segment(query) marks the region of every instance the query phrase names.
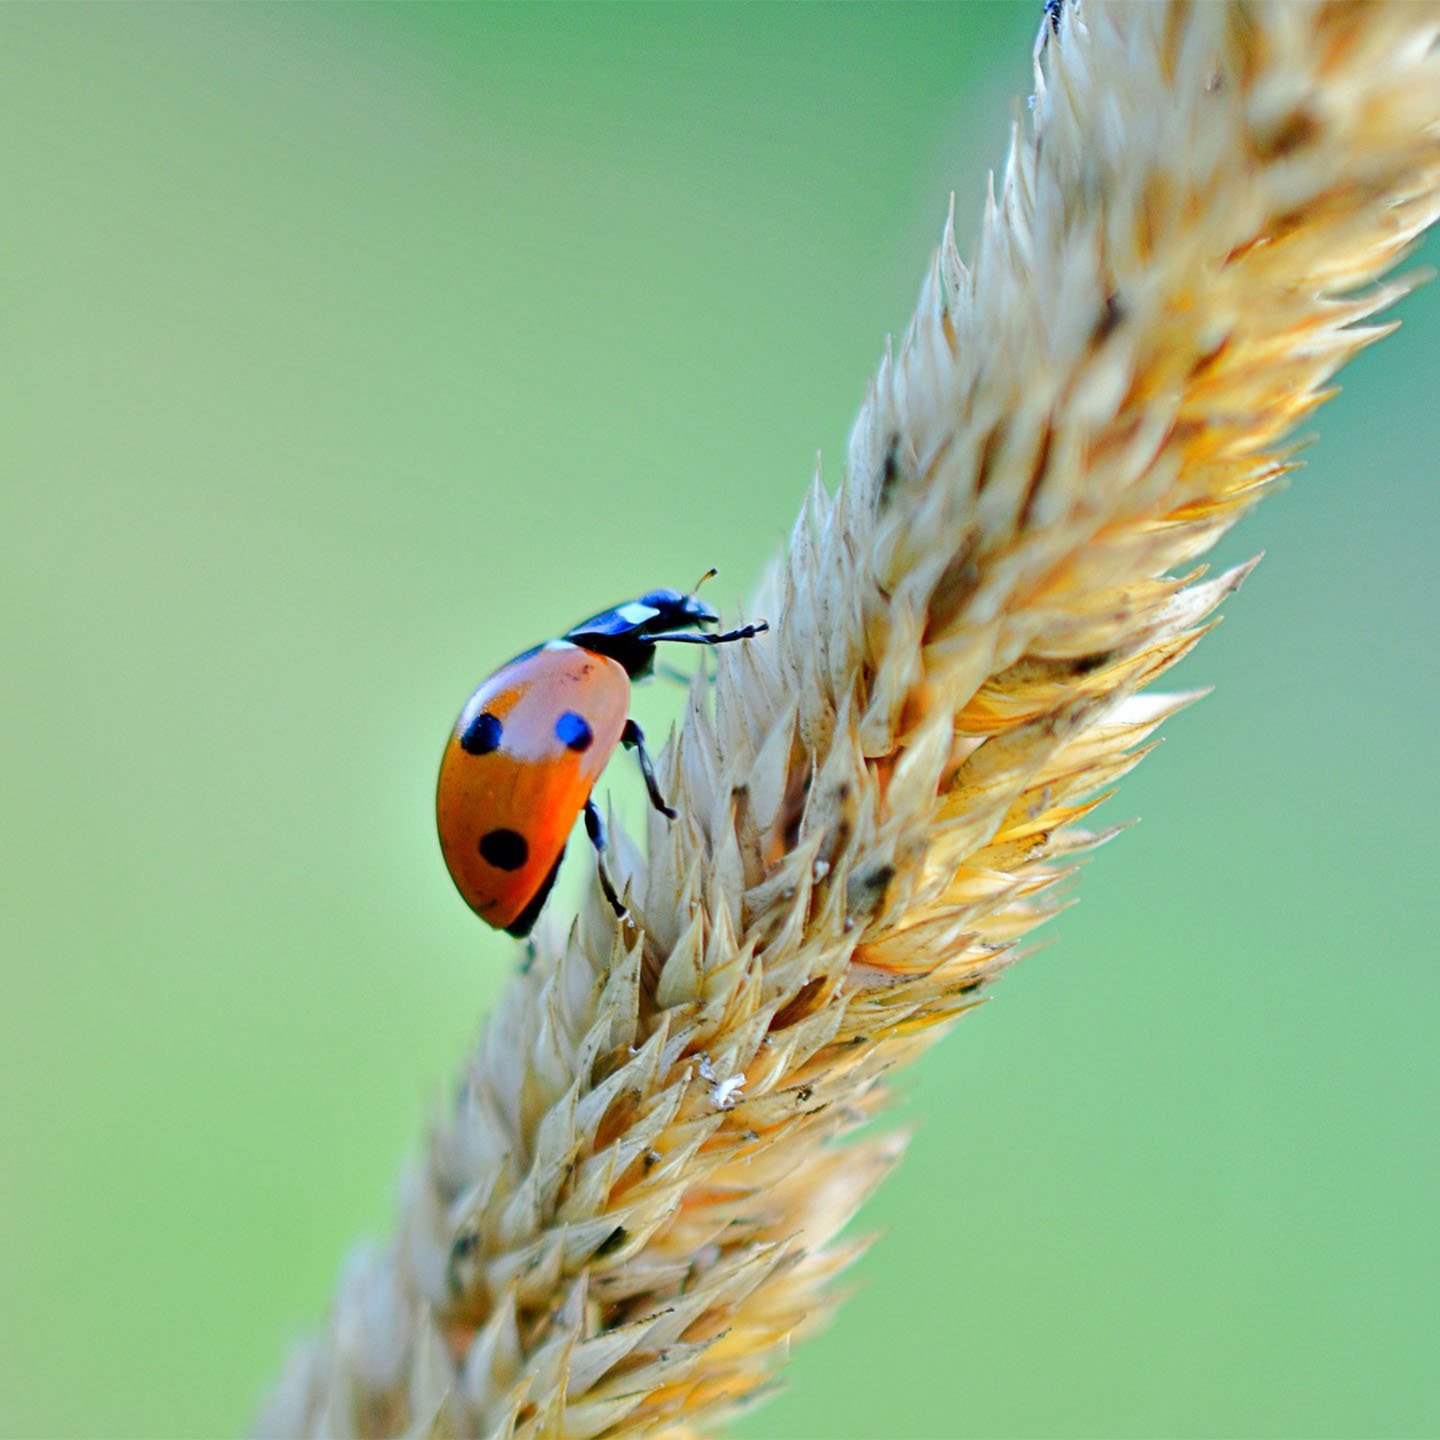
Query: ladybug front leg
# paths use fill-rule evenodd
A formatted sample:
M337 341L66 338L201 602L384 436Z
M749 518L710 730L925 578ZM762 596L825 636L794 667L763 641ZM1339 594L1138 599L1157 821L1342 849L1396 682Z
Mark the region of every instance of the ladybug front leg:
M604 859L607 843L603 819L592 798L587 798L584 808L585 828L589 839L596 852L597 860L597 871L603 893L618 918L625 919L628 911L616 892L607 871Z
M655 643L668 642L713 646L748 639L765 632L770 628L767 621L761 621L724 633L686 632L662 633L654 636Z
M620 739L623 745L636 751L650 800L654 808L671 820L675 819L677 812L666 803L659 789L651 759L645 747L643 732L633 719L627 719Z

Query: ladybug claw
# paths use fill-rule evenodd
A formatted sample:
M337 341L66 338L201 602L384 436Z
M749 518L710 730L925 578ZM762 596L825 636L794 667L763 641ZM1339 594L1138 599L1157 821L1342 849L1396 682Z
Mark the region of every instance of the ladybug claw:
M623 921L629 919L629 911L623 900L618 896L602 859L597 856L597 871L603 893L617 919Z

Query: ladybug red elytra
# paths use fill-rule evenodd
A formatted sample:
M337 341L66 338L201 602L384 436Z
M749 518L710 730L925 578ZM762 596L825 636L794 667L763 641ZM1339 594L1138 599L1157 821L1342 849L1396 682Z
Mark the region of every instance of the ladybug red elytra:
M670 819L675 815L661 796L641 729L628 716L631 682L653 672L657 642L715 645L747 639L769 628L764 621L724 633L706 632L719 617L693 595L662 588L593 615L556 639L525 652L501 667L474 692L458 717L441 759L436 802L438 834L447 869L465 901L487 923L519 938L529 934L552 887L575 819L583 812L589 839L596 851L602 889L618 915L625 913L604 866L605 833L591 791L618 744L636 751L651 803Z

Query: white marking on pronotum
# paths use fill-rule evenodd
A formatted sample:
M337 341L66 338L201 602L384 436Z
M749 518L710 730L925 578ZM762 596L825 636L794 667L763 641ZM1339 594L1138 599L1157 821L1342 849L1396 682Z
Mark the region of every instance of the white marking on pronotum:
M652 606L637 601L633 601L617 607L616 613L628 624L639 625L659 614L659 610Z

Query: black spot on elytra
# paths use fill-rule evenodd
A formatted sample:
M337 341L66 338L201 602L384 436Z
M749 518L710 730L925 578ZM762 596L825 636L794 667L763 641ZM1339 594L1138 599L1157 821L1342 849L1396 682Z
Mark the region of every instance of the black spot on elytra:
M558 718L555 725L555 733L558 739L572 751L583 752L589 748L593 741L592 729L584 717L573 711L567 711Z
M460 738L461 747L467 754L482 755L495 751L501 743L503 728L499 718L488 712L482 712L473 718L466 727Z
M498 828L488 832L480 838L478 849L483 859L496 868L507 871L519 870L528 860L528 845L523 836L508 828Z

